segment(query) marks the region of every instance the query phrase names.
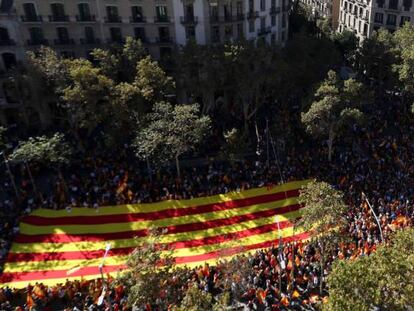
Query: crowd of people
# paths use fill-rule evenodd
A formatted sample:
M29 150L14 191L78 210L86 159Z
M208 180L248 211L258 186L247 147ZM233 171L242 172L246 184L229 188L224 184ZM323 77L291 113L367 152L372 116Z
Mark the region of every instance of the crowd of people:
M168 171L162 171L150 176L130 160L127 147L116 153L103 156L101 152L91 153L69 167L63 175L52 180L53 188L47 193L35 193L24 171L15 173L21 177L19 200L14 200L14 193L9 180L4 186L7 197L0 205L0 261L4 262L13 237L18 231L18 217L38 207L60 209L81 206L88 208L127 203L152 202L168 199L184 199L258 187L277 182L313 177L329 182L344 192L348 207L349 233L354 242L339 246L331 255L322 272L319 263L321 254L309 244L298 242L274 247L235 259L245 263L245 272L230 287L232 295L249 310L311 310L316 303L323 302L327 295L326 280L332 262L337 258L353 258L370 254L382 240L399 227L410 226L414 219L414 143L410 139L414 133L414 124L411 117L400 111L399 104L393 103L371 113L369 122L363 126L355 126L336 147L332 163L327 162L326 148L309 141L300 133L291 139L297 143L286 154L268 167L262 163L244 161L231 166L225 163L216 163L184 169L180 178ZM40 284L34 284L23 291L6 288L0 290L1 310L54 310L54 306L69 310L130 310L126 289L115 280L107 279L110 285L105 295L108 299L98 300L102 295L102 279L90 281L76 281L51 287ZM188 270L188 286L194 285L215 295L221 292L228 277L220 264L216 265ZM371 204L379 219L381 231L369 205ZM362 191L366 194L368 200L362 199ZM157 310L157 306L152 306L152 310Z

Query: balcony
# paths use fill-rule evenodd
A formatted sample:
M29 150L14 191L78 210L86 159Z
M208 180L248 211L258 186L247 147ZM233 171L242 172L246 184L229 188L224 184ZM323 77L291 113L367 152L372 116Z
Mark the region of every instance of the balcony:
M141 17L139 16L131 16L129 19L131 24L132 23L146 23L146 17L142 16Z
M79 22L95 22L96 20L96 19L95 15L76 15L76 21Z
M40 15L30 16L22 15L21 17L21 21L24 22L43 22L43 17Z
M245 15L241 13L237 13L239 14L236 14L235 19L237 21L243 21L245 19Z
M107 16L104 19L106 24L107 23L122 23L122 21L121 17L117 16Z
M259 36L264 36L270 33L271 31L271 27L265 27L258 29L257 34Z
M164 16L155 16L154 18L154 22L157 23L170 23L170 17L165 15L166 16L162 15Z
M101 43L99 38L81 38L80 41L81 45L99 45Z
M67 15L50 15L48 16L49 22L69 22L69 16Z
M231 23L239 21L243 21L245 19L245 15L243 14L239 14L237 15L219 16L214 15L210 16L210 22L213 23Z
M165 36L161 37L157 37L155 41L157 43L171 43L173 42L172 37L168 36Z
M116 38L108 39L106 40L107 44L124 44L126 41L124 37L120 38L114 39Z
M198 17L196 16L186 15L188 16L181 16L180 19L181 24L186 25L194 25L198 23Z
M280 13L281 12L281 8L279 7L272 6L270 9L270 15L275 15Z
M16 42L12 39L7 39L5 40L0 40L0 46L12 46L16 45Z
M68 39L54 39L54 45L73 45L75 44L74 39L66 38Z
M45 46L49 45L49 44L48 40L44 39L30 39L26 41L29 46L46 45Z
M259 12L257 11L249 11L247 14L247 19L255 19L259 17Z
M141 36L137 36L136 35L135 40L138 40L142 42L140 43L149 43L149 41L147 37L142 35Z

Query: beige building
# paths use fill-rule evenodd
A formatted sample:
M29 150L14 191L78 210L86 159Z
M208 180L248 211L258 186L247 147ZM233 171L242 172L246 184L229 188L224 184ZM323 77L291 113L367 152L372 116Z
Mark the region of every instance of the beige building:
M377 30L382 27L387 29L392 32L403 25L406 22L413 22L414 18L414 10L412 4L412 0L375 0L371 1L367 0L341 0L339 24L339 32L347 29L355 32L360 39L361 40L372 35L373 31Z
M7 71L19 61L23 61L26 50L35 50L44 45L54 48L62 56L88 57L91 50L110 44L123 43L128 36L140 39L153 57L157 59L168 59L175 48L185 44L189 40L193 40L199 44L210 44L232 42L243 38L255 41L262 40L270 44L282 44L288 38L288 16L291 0L0 0L0 81L6 81ZM18 102L9 95L7 85L3 85L0 95L0 123L7 124L13 123L23 115L30 119L37 111L32 111L22 114ZM16 117L16 109L19 109L20 116ZM35 118L41 120L42 116Z
M299 0L311 9L312 15L316 18L324 18L330 20L331 24L333 30L336 31L338 27L338 18L339 14L340 0Z

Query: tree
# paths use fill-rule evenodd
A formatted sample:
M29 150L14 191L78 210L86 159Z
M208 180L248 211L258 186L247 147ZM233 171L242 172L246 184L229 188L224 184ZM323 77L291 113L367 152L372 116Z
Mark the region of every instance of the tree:
M348 222L347 223L346 213L348 209L343 200L343 194L325 182L318 182L314 180L310 182L301 189L299 196L299 203L305 206L301 210L301 218L295 224L295 226L308 231L312 239L311 243L318 249L320 258L320 291L322 295L323 275L326 260L330 253L337 247L338 243L346 238L345 232Z
M414 49L414 28L411 24L407 22L404 26L398 29L395 33L393 38L395 43L396 47L394 51L398 55L401 62L394 64L394 70L398 75L399 80L402 84L403 88L402 87L403 92L402 97L404 101L404 93L407 92L412 96L414 95ZM414 103L411 108L414 109Z
M141 308L157 304L162 310L166 310L168 305L177 303L181 298L179 291L184 284L181 284L180 269L178 268L172 270L172 266L174 262L170 252L164 245L160 243L160 238L163 233L150 228L149 234L144 242L135 249L128 259L127 263L129 270L119 277L121 282L128 288L128 299L130 304L135 307Z
M103 74L116 81L121 82L131 82L134 80L136 73L136 69L137 63L147 55L147 53L140 40L136 40L131 37L127 37L124 46L113 46L108 49L94 49L91 54L98 67L100 68Z
M26 141L20 141L18 146L9 157L12 162L24 164L28 172L34 190L41 199L41 195L38 192L29 165L34 162L38 163L47 164L57 169L61 177L62 175L60 169L62 165L68 163L72 152L70 145L66 142L63 134L59 133L56 133L50 137L45 136L31 137Z
M347 30L343 30L345 31L339 32L341 33L335 32L331 36L338 49L341 53L345 60L349 62L354 60L359 45L359 41L355 33L351 31Z
M4 148L6 144L5 136L6 128L5 128L1 126L0 127L0 150Z
M328 72L328 77L324 80L315 93L316 100L313 101L308 111L302 113L301 118L307 132L315 136L328 136L328 160L331 161L333 144L335 137L346 127L351 125L356 122L361 120L363 115L360 109L364 103L363 88L362 84L352 79L347 80L343 82L339 80L337 74L332 70Z
M196 284L192 284L188 288L182 301L179 308L177 308L177 311L187 311L212 310L213 306L213 298L211 294L199 289Z
M176 160L177 175L180 176L179 157L185 153L195 149L207 134L210 128L211 122L209 116L199 116L199 107L197 104L189 105L178 105L174 107L169 103L161 102L154 105L153 113L149 113L146 119L147 124L137 132L137 136L134 140L134 144L137 156L142 159L150 159L159 164L163 164L174 159Z
M386 91L391 91L397 86L398 78L393 68L397 61L393 39L393 35L388 30L381 28L381 29L373 33L371 37L364 39L361 46L358 50L355 59L355 67L358 75L368 81L371 87L373 87L378 95L384 95Z
M59 165L68 163L71 155L71 147L65 140L64 135L60 133L56 133L50 137L45 136L31 137L26 141L19 142L19 145L10 156L10 160L17 162L31 162L48 163L54 165L58 164Z
M110 113L110 101L114 85L114 81L104 75L100 69L93 66L90 61L79 59L75 59L66 61L68 72L69 80L62 92L62 99L64 102L64 106L68 111L71 128L76 132L81 128L86 128L89 133Z
M334 263L333 268L328 278L329 294L328 304L325 306L326 310L354 310L367 311L375 309L382 310L409 310L413 309L414 305L412 298L414 294L414 228L408 228L406 229L397 231L388 244L384 244L378 247L376 252L368 256L362 256L354 260L338 260Z
M137 65L137 75L135 79L135 83L140 91L141 95L148 101L154 103L160 101L165 100L167 95L173 95L175 89L175 85L171 77L167 76L166 74L158 64L156 61L154 61L148 56L139 61Z
M248 139L248 135L246 132L240 133L240 130L236 129L237 128L233 128L223 133L223 135L225 142L221 149L221 152L224 158L228 160L232 163L243 158L249 148Z

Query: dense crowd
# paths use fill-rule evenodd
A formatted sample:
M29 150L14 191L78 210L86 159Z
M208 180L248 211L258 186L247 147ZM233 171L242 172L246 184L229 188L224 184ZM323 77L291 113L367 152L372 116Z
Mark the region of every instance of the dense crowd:
M306 178L311 176L327 181L344 191L348 211L349 230L354 242L341 245L331 254L323 272L319 270L320 253L310 245L302 243L292 243L257 251L253 254L236 260L247 261L247 269L231 287L232 294L249 310L312 310L315 304L324 300L326 296L326 278L333 260L337 258L353 258L370 254L382 239L378 225L366 201L361 199L361 193L365 192L379 218L384 238L399 227L411 225L414 219L414 144L410 139L414 133L414 125L410 117L400 111L398 102L371 113L370 122L362 126L355 126L336 148L332 163L326 161L326 148L305 140L302 133L297 135L295 147L288 150L278 166L272 164L268 169L263 163L245 162L234 165L212 163L208 165L184 169L180 178L167 171L155 174L151 178L128 159L128 147L115 154L100 156L90 154L66 170L63 176L50 180L54 188L47 194L35 195L29 181L23 172L19 187L22 199L18 202L13 199L13 190L8 182L3 186L9 197L0 204L1 227L0 232L0 260L4 260L13 237L18 232L18 216L38 207L58 209L80 206L91 208L116 204L158 201L168 199L183 199L257 187L289 180ZM98 300L102 293L102 280L68 282L55 287L47 287L41 284L35 284L23 292L7 288L0 291L1 310L12 310L17 305L19 311L34 305L34 310L55 310L54 306L76 310L129 310L125 288L114 280L107 278L111 285L106 294L107 299ZM215 295L221 291L226 281L226 272L219 265L188 270L188 286L194 285Z

